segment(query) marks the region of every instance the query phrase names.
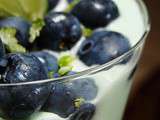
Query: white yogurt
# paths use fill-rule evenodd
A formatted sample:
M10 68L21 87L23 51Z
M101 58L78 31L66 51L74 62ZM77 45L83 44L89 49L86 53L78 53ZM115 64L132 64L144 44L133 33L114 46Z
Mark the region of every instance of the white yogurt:
M141 53L141 49L140 48L134 56L133 54L133 56L129 63L128 63L124 65L117 65L110 69L106 71L101 72L94 75L89 76L93 78L94 78L99 90L98 94L95 100L90 101L96 105L96 112L93 118L93 120L121 120L122 118L125 106L127 100L131 85L132 82L128 80L128 78L132 70L135 66L138 60ZM120 17L109 25L106 29L108 30L115 31L121 33L126 36L129 40L131 44L131 46L133 46L139 41L143 34L145 30L143 18L143 16L141 13L138 3L134 0L114 0L118 7L120 12ZM80 71L89 68L85 65L77 58L77 60L73 63L74 67L73 70L76 71ZM75 55L81 43L84 39L82 38L77 44L69 53ZM65 0L61 0L61 2L59 3L66 5ZM58 8L57 6L56 10L58 9L59 12L59 6ZM62 5L64 10L65 7ZM55 120L57 119L52 119Z
M117 32L121 33L127 37L129 39L131 46L133 46L139 41L143 34L145 30L144 24L143 17L141 14L140 9L136 1L137 0L112 0L117 4L120 14L119 18L117 19L107 26L106 30L116 31ZM73 65L74 65L73 71L82 71L88 68L89 67L85 66L77 57L77 61L74 61ZM76 56L77 51L78 51L81 44L85 39L83 36L80 41L70 50L72 51L69 51L65 52ZM53 10L56 11L61 11L65 10L65 9L67 5L66 0L60 0L59 5Z

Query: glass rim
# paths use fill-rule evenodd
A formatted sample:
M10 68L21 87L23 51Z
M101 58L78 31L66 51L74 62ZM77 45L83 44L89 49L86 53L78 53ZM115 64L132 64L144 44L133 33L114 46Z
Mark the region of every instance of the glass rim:
M6 83L0 84L0 87L4 87L15 86L24 85L41 84L46 84L52 82L60 82L77 78L92 74L93 74L100 71L104 69L110 68L114 65L115 65L121 61L122 60L126 58L131 55L133 51L141 45L148 35L149 32L151 27L151 23L150 18L147 7L146 6L143 0L136 0L136 1L138 4L140 8L142 13L143 13L144 20L146 20L145 26L145 30L140 39L131 49L118 57L102 65L98 65L82 71L77 73L73 75L64 76L57 78L48 79L42 80L38 80L29 82L13 83L9 84L11 83L4 84Z

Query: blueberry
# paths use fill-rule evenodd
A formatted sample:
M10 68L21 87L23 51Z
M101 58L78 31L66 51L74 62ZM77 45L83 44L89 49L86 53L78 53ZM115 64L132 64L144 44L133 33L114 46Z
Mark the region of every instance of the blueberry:
M62 76L58 73L54 73L53 78L57 78Z
M69 89L68 89L66 85L62 83L57 83L53 85L52 90L50 96L47 101L44 107L43 106L43 110L48 112L52 112L64 118L66 118L75 111L75 108L74 101L76 98L76 97L73 92Z
M0 59L2 59L3 58L5 54L5 50L4 45L1 40L0 38Z
M63 76L67 76L76 74L76 72L72 71L70 71L64 75L60 75L59 73L55 73L53 74L53 78L57 78Z
M119 12L117 7L115 3L111 0L82 0L73 8L74 9L70 12L74 15L80 20L83 25L89 28L93 29L101 27L104 27L114 20L119 16Z
M77 110L75 103L76 100L81 98L85 100L83 101L90 100L91 100L95 98L97 94L97 87L92 79L88 79L84 78L86 79L79 79L74 81L63 83L54 83L52 88L51 93L48 99L43 108L43 110L47 112L51 112L56 114L64 118L66 118Z
M35 111L41 108L41 107L45 102L47 98L48 95L49 97L50 89L51 89L50 85L44 84L34 84L36 85L29 84L31 85L19 85L10 87L0 88L0 103L1 101L0 108L12 119L21 119L29 116L30 115ZM42 64L38 59L38 58L32 55L28 54L11 54L7 56L8 61L7 68L4 73L3 76L3 83L12 83L29 82L39 80L48 79L47 73L46 73L45 69Z
M11 88L10 93L12 97L11 99L12 101L11 106L8 106L7 115L11 118L21 119L29 116L33 113L41 108L44 104L46 100L49 95L49 94L51 87L48 85L47 84L43 85L37 84L39 85L32 85L20 86Z
M49 4L48 9L51 10L56 7L57 3L58 5L59 0L48 0L48 6Z
M38 59L38 58L32 55L26 54L12 54L8 55L8 65L4 75L3 74L4 82L8 83L12 83L27 82L31 81L47 79L47 72L42 64Z
M0 20L0 28L9 28L7 27L11 28L15 28L17 30L16 37L21 45L26 46L24 47L28 47L29 45L29 31L31 24L27 21L19 17L8 17L8 18Z
M79 50L78 55L80 59L81 60L87 65L89 66L97 64L101 64L100 65L108 62L123 54L128 51L131 47L129 41L126 37L119 33L110 31L98 31L96 32L95 32L87 39L83 42Z
M96 109L95 105L94 105L90 103L86 103L82 105L81 106L71 117L70 120L91 120L94 114Z
M12 97L9 91L10 88L8 87L0 87L0 108L3 112L8 109L9 105L10 107L12 102Z
M58 62L56 57L45 51L42 51L38 52L31 52L31 54L35 55L41 62L43 64L46 69L48 73L51 72L57 72L58 70Z
M3 58L1 58L0 61L0 74L3 74L5 71L7 67L8 61L5 57Z
M78 98L82 98L86 100L90 100L94 99L97 95L98 89L93 79L89 78L82 78L84 79L79 79L72 81L69 83L67 83L67 86L70 90L74 92Z
M5 56L5 49L3 44L0 38L0 73L1 75L4 71L7 65L7 61L4 56Z
M66 0L70 3L74 1L75 0Z
M73 71L72 71L71 71L66 74L68 75L73 75L77 73Z
M12 119L20 119L25 118L31 115L34 111L39 110L46 100L47 98L48 95L49 97L50 86L45 84L46 85L42 85L38 84L39 85L29 85L23 86L5 87L1 87L0 90L0 108L6 116L10 117Z
M59 12L50 12L45 18L45 25L42 31L40 36L37 40L37 44L41 49L45 48L58 51L66 50L71 49L74 45L80 38L82 33L80 24L77 18L70 14Z

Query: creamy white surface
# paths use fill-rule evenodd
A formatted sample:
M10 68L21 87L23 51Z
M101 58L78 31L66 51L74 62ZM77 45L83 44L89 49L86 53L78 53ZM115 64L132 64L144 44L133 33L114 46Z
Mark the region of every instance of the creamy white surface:
M127 100L131 85L132 82L128 80L127 79L132 70L136 64L140 55L141 50L140 49L134 57L133 55L133 60L131 60L129 64L123 65L119 65L115 66L109 70L107 71L101 72L97 74L90 76L94 78L97 85L99 89L98 95L96 99L90 102L95 103L97 108L96 113L93 119L94 120L121 120L125 106ZM145 30L143 18L141 14L140 9L137 3L135 1L137 0L114 0L115 2L118 6L120 13L120 17L109 25L106 29L122 33L124 35L128 38L132 46L133 46L139 41L143 34ZM78 60L73 63L74 67L73 71L79 71L83 70L87 68L82 62L77 59ZM81 43L84 39L82 38L74 48L70 51L68 53L75 55ZM63 0L61 0L61 3L63 3ZM65 8L63 5L62 6Z

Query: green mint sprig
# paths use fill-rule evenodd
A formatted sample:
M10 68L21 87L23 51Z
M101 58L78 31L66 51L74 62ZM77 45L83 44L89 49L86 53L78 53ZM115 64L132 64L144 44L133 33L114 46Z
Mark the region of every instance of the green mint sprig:
M81 105L85 103L85 102L84 98L79 98L75 100L74 99L74 104L76 108L80 108Z
M71 55L62 55L62 57L60 57L59 61L58 59L58 64L60 68L58 72L61 76L65 75L66 74L71 71L72 71L73 67L71 64L72 64L75 59L75 57Z
M83 35L86 37L88 37L92 35L93 32L94 31L88 28L84 27L83 30Z
M73 69L73 66L63 66L65 67L61 67L58 71L58 73L61 75L59 76L64 76L65 75Z
M48 0L18 0L16 1L20 1L19 2L23 9L26 14L25 14L26 16L24 17L31 21L35 21L39 19L43 19L44 16L47 11L48 7Z
M30 21L36 21L38 19L43 19L43 18L47 11L48 7L48 1L46 0L0 0L0 8L1 12L0 17L6 17L6 15L13 16L19 16L24 18Z
M30 30L30 34L29 32L30 36L29 41L31 43L33 43L36 38L36 37L40 36L40 32L45 24L43 20L41 19L36 20L38 21L33 22L31 27Z
M18 41L16 37L15 38L16 34L16 29L12 28L3 28L1 29L0 30L0 37L2 41L6 47L10 52L26 52L26 49L18 43Z
M32 22L32 25L30 29L30 37L29 39L30 43L33 43L37 36L38 37L40 34L40 32L43 27L45 24L43 19L45 14L46 14L48 7L48 0L16 0L19 1L19 2L22 7L24 12L25 12L24 16L21 16Z
M44 25L44 21L43 20L44 16L47 12L48 6L48 0L0 0L0 18L3 18L11 16L16 16L21 17L31 22L32 24L31 28L30 29L30 37L29 41L32 43L35 39L38 35L39 36L41 30Z
M58 61L58 65L61 67L67 66L71 64L75 59L76 58L70 55L64 55L61 57L60 58Z
M67 13L69 13L74 7L74 6L80 2L80 0L73 0L67 7L64 11ZM67 0L67 2L68 2L68 1Z
M26 16L26 14L22 8L18 0L0 0L0 5L1 15L0 13L1 16L0 17L17 16Z

